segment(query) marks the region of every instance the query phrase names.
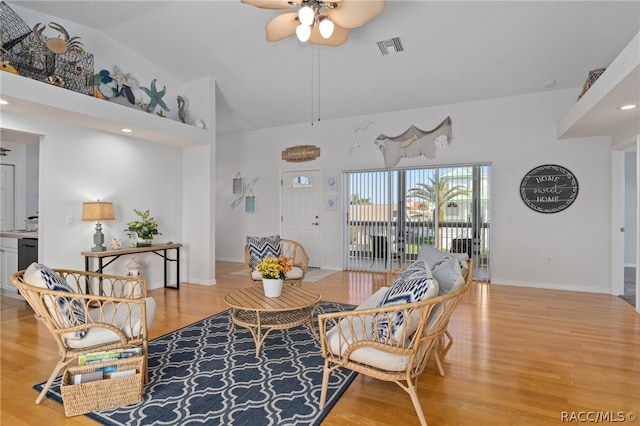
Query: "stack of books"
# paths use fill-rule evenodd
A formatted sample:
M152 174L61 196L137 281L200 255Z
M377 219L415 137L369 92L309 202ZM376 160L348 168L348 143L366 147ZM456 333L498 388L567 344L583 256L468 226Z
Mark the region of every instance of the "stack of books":
M108 365L110 361L129 358L136 356L141 356L142 353L141 348L131 348L129 349L115 350L83 354L78 359L78 365L83 366L92 364L96 364L95 371L86 373L71 375L71 384L80 384L105 379L109 379L127 376L137 374L135 369L119 371L116 365Z

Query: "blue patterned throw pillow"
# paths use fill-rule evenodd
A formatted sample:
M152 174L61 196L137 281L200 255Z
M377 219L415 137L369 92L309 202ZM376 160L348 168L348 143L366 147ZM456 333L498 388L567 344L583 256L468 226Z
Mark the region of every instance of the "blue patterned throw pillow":
M75 293L76 291L58 274L45 265L38 263L32 263L25 273L25 280L28 284L56 291ZM79 300L68 297L57 297L55 300L56 308L59 312L61 318L65 321L67 326L81 325L86 323L85 309L83 303ZM83 338L86 334L86 330L80 330L74 334L78 338ZM47 303L47 307L51 310L53 307Z
M423 260L418 260L409 266L393 284L378 304L378 307L403 304L416 302L428 299L438 295L438 283L433 277L427 263ZM419 314L414 315L414 319L402 312L398 312L390 317L379 314L374 322L374 327L377 322L377 331L380 341L386 341L391 331L393 341L396 342L400 340L405 321L407 322L405 338L408 338L417 328L419 321Z
M258 237L246 236L247 244L250 257L250 263L253 270L265 257L273 257L278 258L281 256L280 241L280 235L272 235L274 236L262 237Z

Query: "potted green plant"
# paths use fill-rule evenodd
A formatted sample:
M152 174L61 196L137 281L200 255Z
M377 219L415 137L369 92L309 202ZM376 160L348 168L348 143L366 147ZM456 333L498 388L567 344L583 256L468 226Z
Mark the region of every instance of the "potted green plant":
M140 220L134 221L127 223L127 228L126 230L130 236L135 233L139 239L144 242L137 242L136 246L151 246L154 235L163 235L157 231L158 225L156 221L150 214L149 210L142 212L134 208L134 212L140 217Z

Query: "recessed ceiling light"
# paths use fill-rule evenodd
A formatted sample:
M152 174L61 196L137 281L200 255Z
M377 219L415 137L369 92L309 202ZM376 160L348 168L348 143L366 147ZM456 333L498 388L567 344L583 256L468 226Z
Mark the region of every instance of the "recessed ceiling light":
M133 131L132 129L126 128L122 128L121 131L125 133L132 133Z
M629 110L634 109L638 106L634 104L627 104L629 105L625 105L621 107L620 106L620 110Z
M0 99L0 105L7 105L8 103L6 100L2 99Z

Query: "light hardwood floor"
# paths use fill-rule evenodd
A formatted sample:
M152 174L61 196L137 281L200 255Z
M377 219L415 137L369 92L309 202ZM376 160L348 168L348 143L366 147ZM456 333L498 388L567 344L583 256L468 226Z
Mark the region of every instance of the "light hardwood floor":
M444 359L446 377L439 376L433 360L419 381L418 391L429 426L448 425L564 425L573 413L583 419L591 412L617 417L619 412L640 414L640 317L629 304L617 297L597 294L512 287L476 282L456 310L448 327L455 340ZM46 398L40 406L33 403L38 393L31 386L46 380L55 364L57 350L45 327L37 323L25 302L3 297L1 308L1 425L87 425L96 423L84 416L65 417L62 405ZM222 296L231 289L250 285L247 277L230 274L243 268L240 263L218 262L216 268L218 285L210 287L183 284L179 291L161 289L150 291L158 304L150 334L153 338L226 309ZM323 425L412 425L418 423L408 395L393 383L385 383L359 375L326 418ZM358 304L385 283L383 274L339 272L316 283L304 284L319 290L324 300Z

